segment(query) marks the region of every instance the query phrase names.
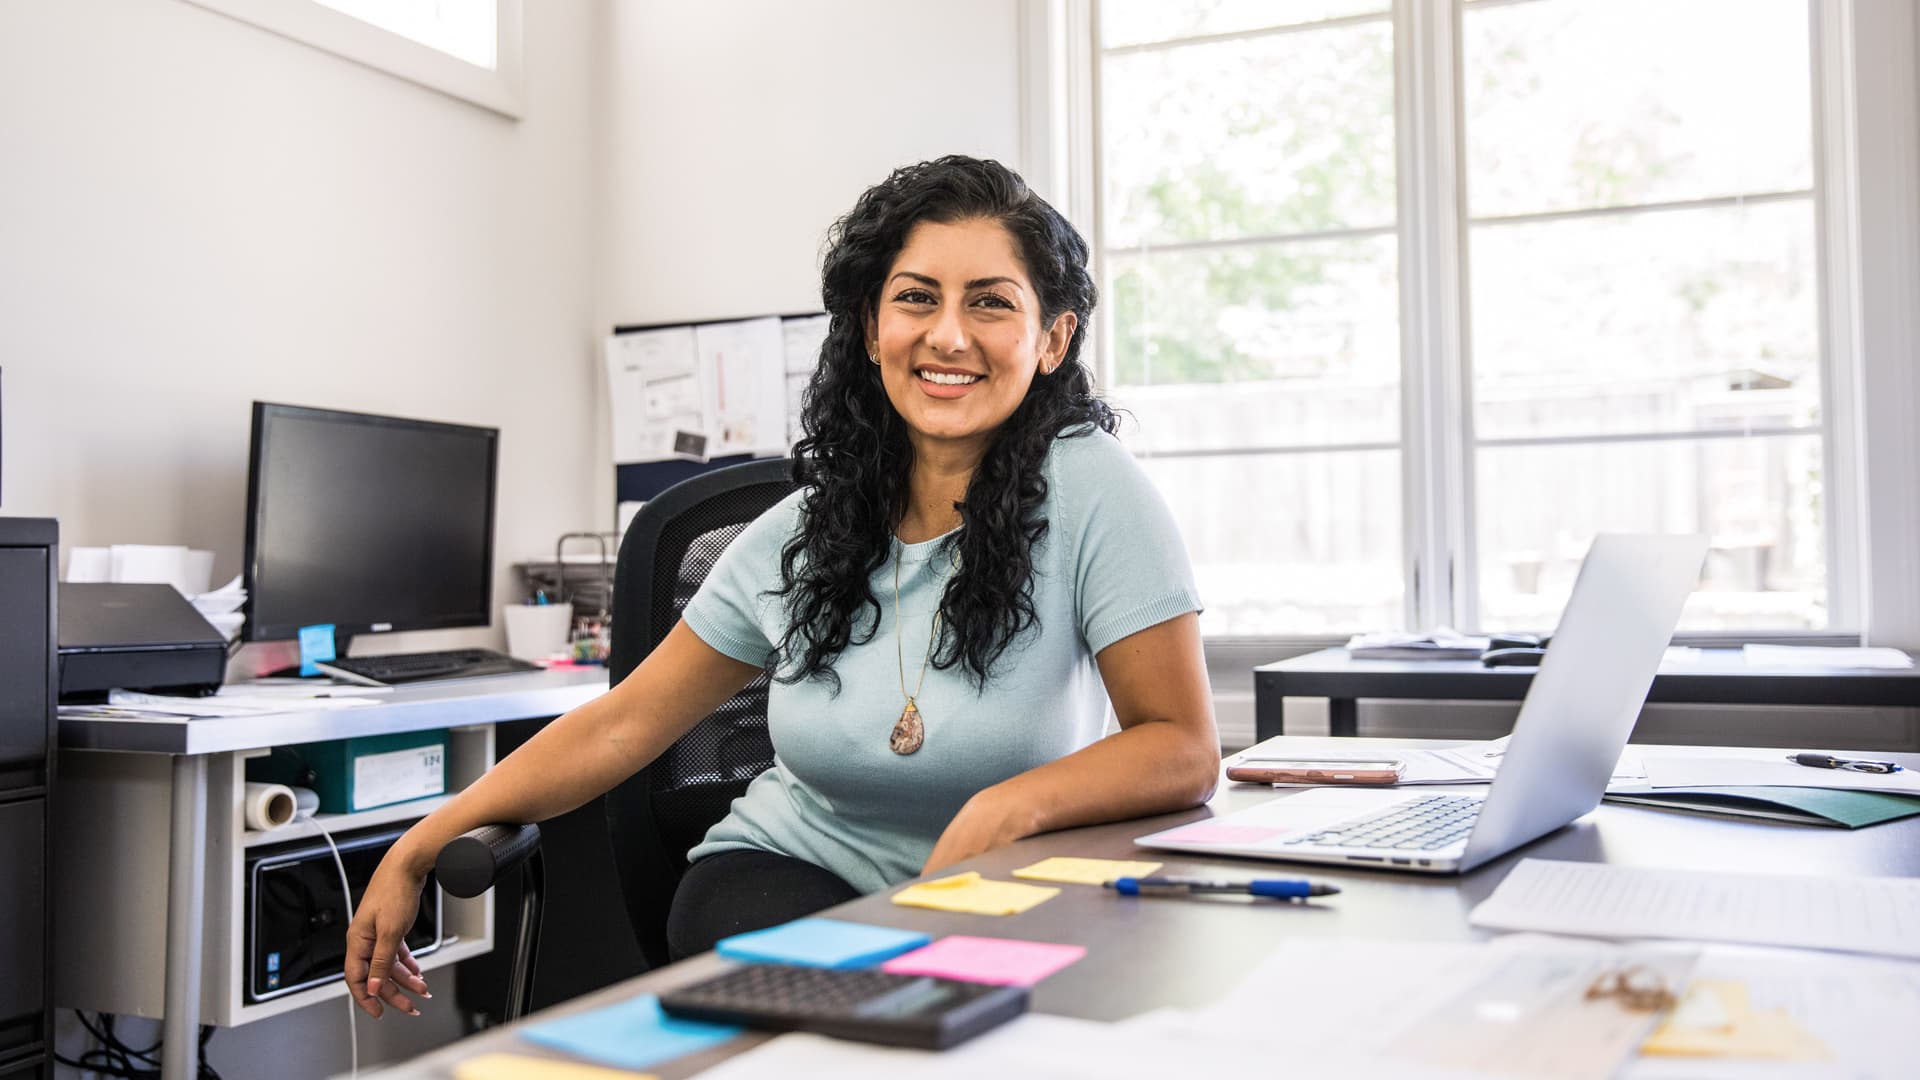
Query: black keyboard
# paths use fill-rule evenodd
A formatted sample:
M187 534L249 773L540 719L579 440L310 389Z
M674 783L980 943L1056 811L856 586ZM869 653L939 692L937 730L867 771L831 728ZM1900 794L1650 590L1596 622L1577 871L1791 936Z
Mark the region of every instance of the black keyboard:
M475 648L443 651L334 659L316 664L321 670L385 684L401 683L434 679L468 677L544 670L537 666L491 650Z
M1462 839L1471 829L1483 801L1480 797L1444 795L1422 797L1378 813L1342 822L1313 834L1287 841L1292 844L1308 843L1321 845L1411 851L1433 851Z
M1027 1011L1028 995L1026 988L988 985L924 976L893 974L875 970L830 969L776 964L749 964L717 977L659 995L661 1010L678 1017L778 1031L804 1031L853 1040L925 1049L942 1049L959 1044Z

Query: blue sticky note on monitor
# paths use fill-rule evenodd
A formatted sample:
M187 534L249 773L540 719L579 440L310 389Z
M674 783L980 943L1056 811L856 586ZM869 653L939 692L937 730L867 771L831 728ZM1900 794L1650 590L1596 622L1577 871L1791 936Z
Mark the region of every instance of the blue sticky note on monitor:
M300 657L300 676L311 677L321 674L315 663L335 660L335 624L318 624L299 628L298 634Z
M719 955L740 961L778 963L831 968L865 968L930 943L929 934L820 918L804 918L764 930L737 935L719 941L714 949Z
M723 1043L742 1032L738 1027L675 1018L663 1014L654 995L643 995L609 1006L530 1025L521 1031L527 1040L617 1068L637 1070Z

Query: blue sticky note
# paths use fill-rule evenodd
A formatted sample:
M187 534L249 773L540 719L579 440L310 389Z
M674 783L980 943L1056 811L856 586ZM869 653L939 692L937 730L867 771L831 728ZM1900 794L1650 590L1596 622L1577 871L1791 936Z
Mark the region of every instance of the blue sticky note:
M335 624L318 624L299 628L298 634L300 657L300 676L311 677L321 674L314 664L335 659Z
M764 962L844 969L868 967L930 943L928 934L821 918L804 918L764 930L737 935L721 940L714 948L719 955L746 962Z
M528 1026L521 1032L527 1040L617 1068L635 1070L721 1044L742 1032L738 1027L674 1018L662 1013L655 995L643 995L609 1006Z

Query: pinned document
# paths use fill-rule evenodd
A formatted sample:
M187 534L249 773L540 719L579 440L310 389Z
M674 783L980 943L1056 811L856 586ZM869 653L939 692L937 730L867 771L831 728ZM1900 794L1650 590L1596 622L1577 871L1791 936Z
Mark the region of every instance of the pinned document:
M1059 894L1061 889L985 879L977 872L967 872L909 886L893 895L892 902L899 905L973 914L1010 915L1024 912Z
M1143 877L1151 875L1163 867L1161 862L1068 857L1051 857L1012 872L1014 877L1022 879L1101 886L1123 877Z

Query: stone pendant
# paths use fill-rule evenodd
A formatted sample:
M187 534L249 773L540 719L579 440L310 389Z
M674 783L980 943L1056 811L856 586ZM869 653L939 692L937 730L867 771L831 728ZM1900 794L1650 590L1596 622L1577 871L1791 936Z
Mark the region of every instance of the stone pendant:
M890 750L900 755L911 755L921 748L924 740L924 729L920 713L915 702L910 698L891 734L889 741Z

